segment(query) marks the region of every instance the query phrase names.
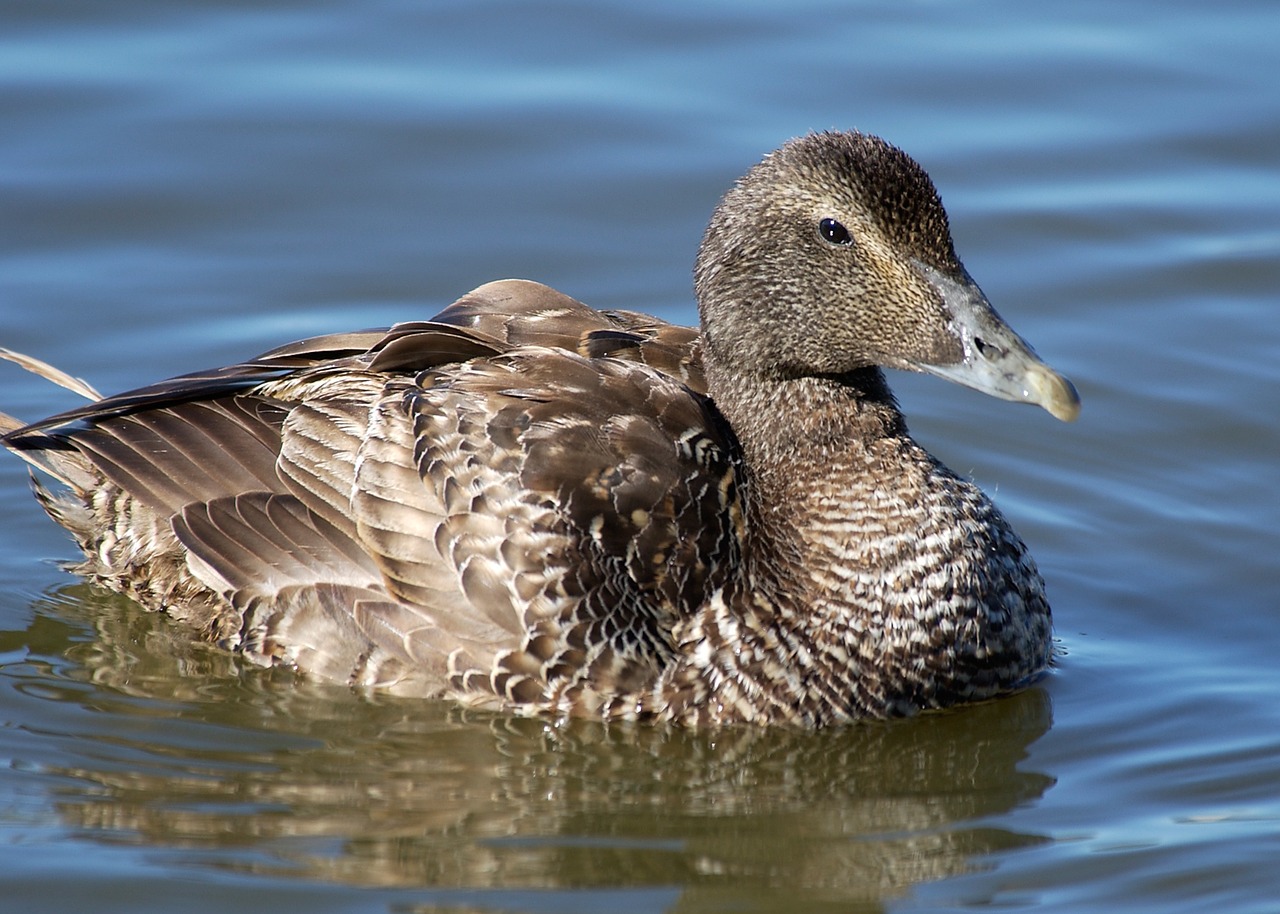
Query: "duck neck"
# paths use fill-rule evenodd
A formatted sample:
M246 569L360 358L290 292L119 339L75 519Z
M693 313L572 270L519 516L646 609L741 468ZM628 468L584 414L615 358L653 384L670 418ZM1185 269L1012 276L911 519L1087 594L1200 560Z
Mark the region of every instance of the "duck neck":
M905 421L879 367L866 367L842 375L786 377L765 376L722 368L710 360L706 367L708 389L713 401L735 430L750 465L759 468L810 463L818 470L833 456L861 443L906 435Z
M765 567L747 569L768 589L807 591L814 571L848 559L848 543L831 532L834 527L843 527L879 493L887 479L876 466L901 454L901 446L911 446L904 420L879 368L870 367L837 377L759 378L708 370L708 387L717 406L735 430L744 456L744 488L748 535L752 540L746 555L761 556Z
M884 673L861 655L869 649L893 654L894 648L872 633L883 629L894 599L881 593L879 537L886 532L909 539L908 525L920 518L898 518L881 509L897 497L885 487L920 488L915 447L880 370L871 368L838 378L754 379L708 372L709 388L719 409L734 427L741 447L744 515L742 575L717 595L683 633L690 645L734 644L733 651L693 650L690 664L672 679L690 681L689 694L713 693L718 701L677 702L685 716L709 715L719 720L788 718L817 724L856 717L860 713L894 714L915 703L910 674ZM875 663L892 664L892 659L881 657Z
M902 485L904 501L923 483L914 473L932 464L908 435L906 425L880 370L870 367L836 378L761 379L719 376L714 369L708 371L708 386L718 407L734 429L742 449L746 524L745 570L752 586L779 603L809 602L808 594L829 592L826 578L831 568L869 560L850 554L860 539L858 527L883 501L896 501L889 489Z

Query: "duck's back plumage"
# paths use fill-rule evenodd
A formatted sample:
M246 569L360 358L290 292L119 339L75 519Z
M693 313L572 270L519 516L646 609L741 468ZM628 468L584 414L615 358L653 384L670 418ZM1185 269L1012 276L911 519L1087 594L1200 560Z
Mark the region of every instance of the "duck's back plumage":
M331 678L418 694L452 693L479 702L548 702L569 710L601 703L621 684L651 683L673 657L671 629L732 569L740 536L732 436L706 399L694 331L635 314L598 312L536 283L509 280L480 288L431 321L302 341L220 371L193 375L104 400L25 430L7 441L95 496L86 512L80 500L45 499L82 542L89 560L82 570L150 605L190 619L216 640L263 662L287 662Z
M702 333L631 312L599 312L542 285L513 279L483 286L429 321L303 340L242 363L106 398L26 427L6 419L4 444L69 486L66 495L37 489L48 512L74 534L87 556L81 572L198 627L207 637L264 664L282 663L338 681L527 712L719 722L787 720L810 724L899 713L997 694L1033 679L1048 663L1050 625L1041 579L1024 547L986 497L937 463L911 440L878 369L856 356L844 367L803 368L811 346L773 312L760 315L763 337L740 366L718 328L740 324L740 286L733 265L749 246L716 237L714 219L699 268ZM898 346L911 365L954 365L946 336ZM945 249L920 269L964 276L945 237ZM860 154L882 156L880 141L851 134ZM928 181L890 155L899 181ZM26 366L74 387L62 374L25 358ZM935 197L926 224L946 224Z

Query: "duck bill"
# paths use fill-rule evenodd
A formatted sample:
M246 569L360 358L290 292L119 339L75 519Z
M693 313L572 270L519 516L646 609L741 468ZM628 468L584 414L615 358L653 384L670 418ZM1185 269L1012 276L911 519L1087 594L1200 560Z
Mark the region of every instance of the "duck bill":
M962 346L963 356L960 361L948 364L912 362L910 367L1003 399L1038 405L1060 420L1073 422L1080 413L1080 397L1071 382L1044 363L1029 346L994 310L979 287L965 273L960 281L921 264L925 277L939 294L951 316L952 329Z

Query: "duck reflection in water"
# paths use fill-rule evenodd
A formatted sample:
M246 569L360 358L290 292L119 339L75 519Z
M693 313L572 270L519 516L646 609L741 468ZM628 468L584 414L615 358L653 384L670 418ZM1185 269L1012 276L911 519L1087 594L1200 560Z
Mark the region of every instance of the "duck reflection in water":
M58 779L57 814L84 841L181 849L184 865L359 886L476 891L478 907L490 891L558 890L679 889L679 904L739 903L754 910L767 897L792 910L835 898L875 903L920 883L968 873L975 858L1043 843L1044 837L986 823L1042 796L1054 780L1026 764L1028 749L1052 725L1050 695L1040 686L1006 699L904 721L821 730L739 727L697 730L659 725L542 721L348 690L278 669L263 670L232 654L189 640L181 630L128 602L84 585L72 585L37 605L34 631L22 634L32 659L55 658L61 666L29 673L48 701L60 680L67 688L56 700L59 725L86 735L46 769L45 779Z

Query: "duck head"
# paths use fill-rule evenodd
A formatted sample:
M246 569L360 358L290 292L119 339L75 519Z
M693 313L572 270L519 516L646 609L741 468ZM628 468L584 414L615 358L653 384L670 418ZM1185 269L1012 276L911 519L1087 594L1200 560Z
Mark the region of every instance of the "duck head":
M839 377L874 365L926 372L1001 398L1039 405L1061 420L1074 420L1081 405L1073 384L1040 360L1031 347L997 314L956 255L943 205L927 173L909 156L880 138L855 132L827 132L795 139L771 154L736 183L715 210L699 251L695 279L709 367L768 380L812 376Z

